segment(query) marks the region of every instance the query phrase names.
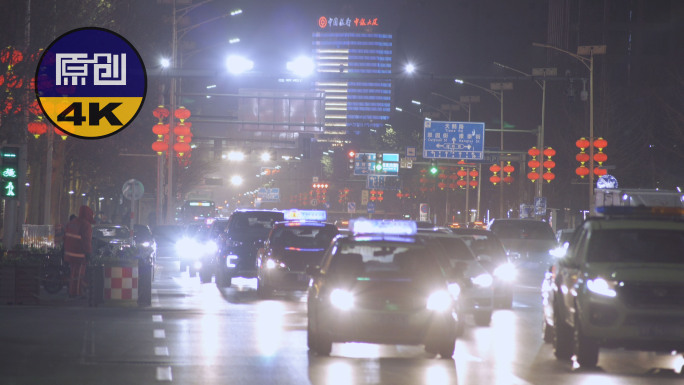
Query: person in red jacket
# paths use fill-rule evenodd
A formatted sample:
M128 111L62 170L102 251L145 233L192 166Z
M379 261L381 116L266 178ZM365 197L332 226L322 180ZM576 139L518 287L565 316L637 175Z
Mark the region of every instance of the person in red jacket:
M64 259L70 266L71 273L69 287L69 296L72 297L82 296L84 287L85 271L88 256L92 251L92 225L94 222L93 210L84 205L80 207L78 217L72 220L66 225L64 237Z

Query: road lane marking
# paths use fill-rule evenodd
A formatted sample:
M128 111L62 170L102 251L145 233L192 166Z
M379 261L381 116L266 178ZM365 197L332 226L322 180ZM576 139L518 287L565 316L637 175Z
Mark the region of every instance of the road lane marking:
M157 367L156 370L156 377L157 381L172 381L172 372L171 367Z
M152 317L152 321L155 322L163 322L163 318L162 315L153 315Z
M165 338L165 330L163 329L155 329L154 332L154 338L162 339Z
M159 346L161 347L155 347L155 355L158 356L169 356L169 352L168 347L164 346Z

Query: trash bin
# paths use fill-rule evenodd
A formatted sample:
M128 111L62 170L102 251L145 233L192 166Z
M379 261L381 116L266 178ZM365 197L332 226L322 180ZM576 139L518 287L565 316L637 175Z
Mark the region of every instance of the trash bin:
M138 306L151 306L152 286L152 279L153 265L145 258L139 258L138 261L138 298L137 300Z

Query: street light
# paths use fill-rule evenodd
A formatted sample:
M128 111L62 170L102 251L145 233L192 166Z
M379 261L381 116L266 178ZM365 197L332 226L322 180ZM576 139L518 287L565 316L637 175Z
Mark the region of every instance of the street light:
M556 76L557 72L556 68L532 68L532 74L529 74L511 67L502 64L494 61L495 65L521 74L529 77L533 76L537 77L540 76L545 78L541 81L535 79L535 83L542 89L542 101L541 124L538 136L538 142L537 144L540 151L544 151L544 139L545 117L546 82L545 76ZM543 178L539 178L537 181L535 196L541 198L542 196L543 182Z
M553 49L566 54L581 62L589 71L590 75L590 120L589 147L590 151L589 168L589 208L591 212L594 205L594 149L593 145L594 135L594 112L593 71L594 55L606 54L606 45L577 46L577 54L573 53L551 45L532 42L533 46ZM583 57L588 55L589 58Z
M459 79L454 79L455 83L469 85L482 90L496 98L500 103L500 151L503 152L504 148L504 112L503 108L504 104L504 90L512 90L514 85L510 82L496 82L490 83L490 89ZM499 217L504 218L503 189L503 183L501 183L500 188ZM500 166L502 170L504 168L503 161L500 161Z
M200 26L225 17L238 15L243 12L239 9L208 19L196 24L182 28L178 28L178 21L196 8L215 0L206 0L193 4L182 7L176 7L176 0L172 0L172 54L167 67L175 70L180 67L178 51L178 42L189 32ZM175 142L175 136L172 129L169 131L169 141L170 145L168 151L169 157L168 166L167 191L167 213L166 222L170 224L174 222L175 210L175 199L173 187L173 160L174 152L172 144ZM177 76L172 76L169 93L170 97L171 128L176 124L173 115L177 107ZM157 212L157 223L161 223L161 213Z

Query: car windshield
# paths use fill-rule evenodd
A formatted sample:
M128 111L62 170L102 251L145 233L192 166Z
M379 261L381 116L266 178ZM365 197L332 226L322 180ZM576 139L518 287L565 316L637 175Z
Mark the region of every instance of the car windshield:
M555 237L551 228L546 222L536 221L495 221L491 227L491 231L495 233L499 238L508 239L544 240L555 241Z
M612 229L593 231L587 254L587 262L611 262L644 263L660 263L684 265L684 231L656 229Z
M235 213L230 225L230 230L242 233L248 233L263 237L267 236L276 221L282 221L284 218L282 212L242 212L238 213Z
M345 275L357 277L384 279L393 279L397 278L426 280L436 277L442 274L437 261L425 246L412 244L395 244L388 242L359 242L359 243L341 248L331 261L329 270L332 275Z
M473 235L464 236L460 237L473 252L476 256L484 255L488 256L496 261L504 262L506 259L506 253L501 243L493 237L486 235L477 235L473 234Z
M124 227L118 227L110 226L108 227L97 227L93 228L93 237L104 238L118 239L125 238L130 238L130 232L128 228Z
M333 226L320 227L320 226L289 226L276 229L271 236L271 241L273 246L281 247L304 248L309 248L320 249L327 248L331 241L338 232Z

